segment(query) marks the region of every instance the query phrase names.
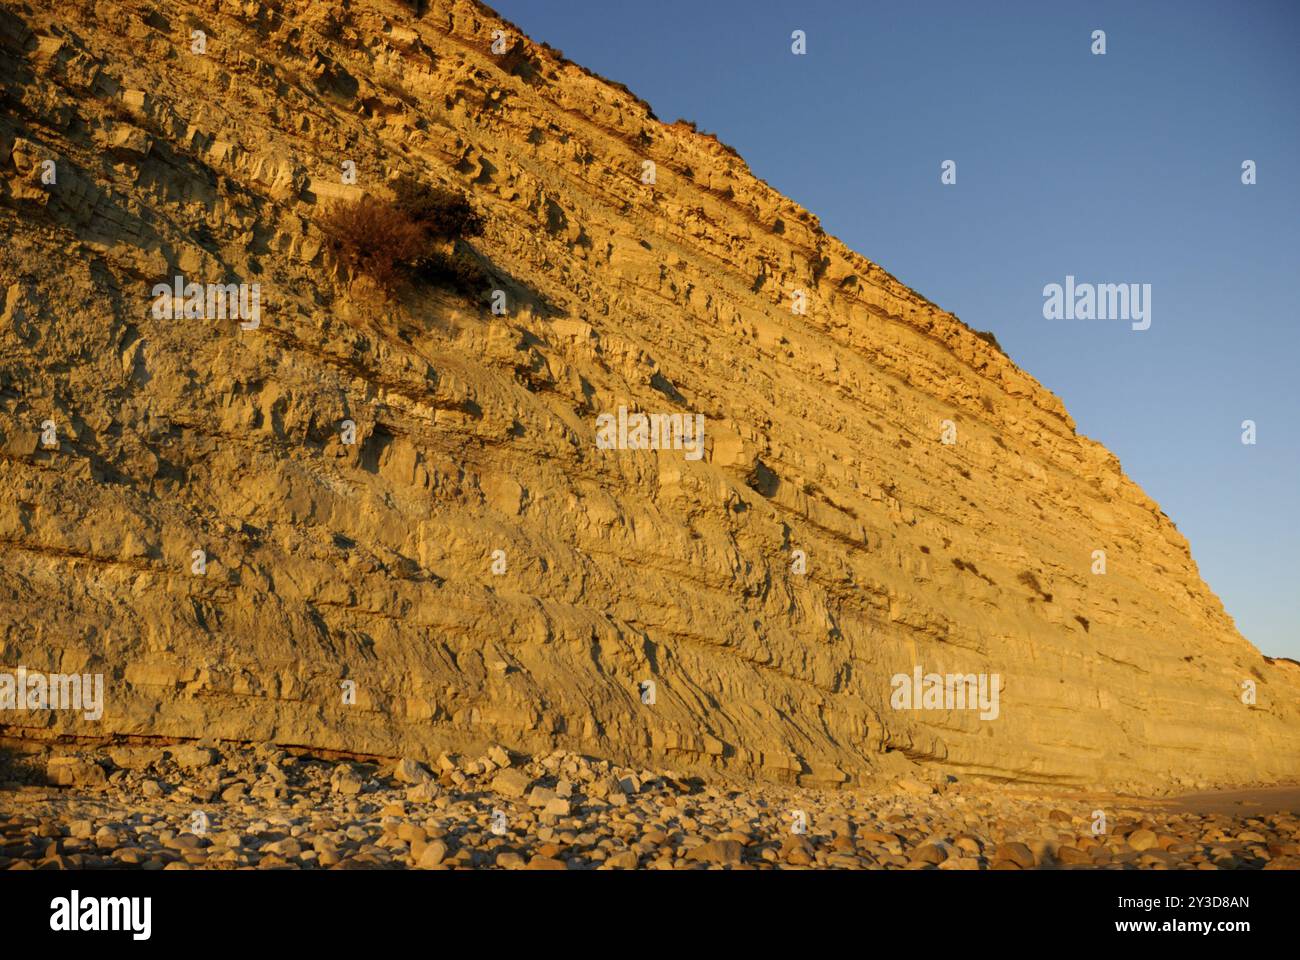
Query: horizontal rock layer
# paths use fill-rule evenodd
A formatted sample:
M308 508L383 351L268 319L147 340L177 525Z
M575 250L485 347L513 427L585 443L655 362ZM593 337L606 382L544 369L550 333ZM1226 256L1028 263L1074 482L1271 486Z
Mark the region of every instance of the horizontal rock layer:
M683 122L663 124L626 89L588 73L471 1L436 2L420 17L396 3L169 3L72 1L0 17L0 243L0 666L105 675L104 715L14 711L0 715L9 735L217 737L385 756L427 756L495 741L532 753L558 746L604 757L822 785L863 783L923 764L960 775L1146 788L1300 775L1300 670L1247 644L1199 575L1184 537L1102 446L1078 435L1062 404L988 341L822 231L816 218L754 177L734 151ZM390 295L339 274L323 244L319 215L338 199L384 196L399 173L465 190L487 223L473 244L508 307L419 284ZM704 452L598 449L597 417L620 409L704 415ZM259 283L261 322L153 317L153 287L178 275L199 283ZM996 718L969 709L895 710L892 677L922 672L987 675L998 687ZM206 552L206 574L192 574L194 550Z

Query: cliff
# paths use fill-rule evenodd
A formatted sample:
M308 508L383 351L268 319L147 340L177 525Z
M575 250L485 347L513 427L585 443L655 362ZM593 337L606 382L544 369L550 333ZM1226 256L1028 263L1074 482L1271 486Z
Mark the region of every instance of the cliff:
M18 711L0 716L9 737L217 737L386 756L427 756L495 741L534 754L558 746L596 756L819 785L868 783L910 770L1140 789L1300 776L1300 671L1253 649L1200 578L1185 538L1104 447L1078 434L1062 404L991 342L822 231L816 218L757 179L731 148L683 123L664 124L628 90L587 72L469 0L437 2L421 15L395 2L169 2L68 0L53 7L4 2L0 40L0 665L105 675L104 716ZM329 205L361 195L383 199L399 174L465 191L487 226L470 244L491 280L480 296L420 283L387 294L336 269L318 223ZM704 416L704 452L598 448L597 418L620 410ZM895 710L893 677L926 673L996 676L997 717L967 709ZM259 285L258 321L154 316L155 285L185 282Z

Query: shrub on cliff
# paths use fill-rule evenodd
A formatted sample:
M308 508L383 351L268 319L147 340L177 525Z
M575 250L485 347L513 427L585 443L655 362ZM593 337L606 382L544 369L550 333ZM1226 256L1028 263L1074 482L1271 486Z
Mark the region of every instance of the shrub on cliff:
M465 293L479 293L487 283L488 277L473 254L457 245L450 254L441 248L444 243L482 234L483 220L463 195L443 188L428 188L406 177L395 183L396 202L364 197L336 204L317 220L336 261L351 275L363 274L389 290L404 277L453 288Z
M500 59L500 66L510 75L518 77L531 84L538 83L541 64L528 50L523 40L518 40Z
M972 330L973 334L991 345L1000 352L1006 354L997 338L991 331L984 331Z
M336 204L318 219L318 225L326 236L328 245L339 263L351 274L364 274L383 287L392 287L409 266L428 250L429 240L426 230L403 211L389 204L364 197Z

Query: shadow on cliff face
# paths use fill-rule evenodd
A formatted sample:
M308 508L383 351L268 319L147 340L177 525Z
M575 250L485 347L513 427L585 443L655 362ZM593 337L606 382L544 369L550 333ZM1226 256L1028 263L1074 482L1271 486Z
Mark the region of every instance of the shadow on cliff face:
M746 484L761 495L769 499L775 497L781 484L779 476L774 472L760 459L756 459L752 470L746 478Z
M30 757L0 743L0 791L16 788L20 786L43 783L44 774Z
M377 474L381 460L395 438L389 431L378 424L365 442L360 451L359 464L362 469L372 474Z
M541 293L505 269L481 252L473 252L494 284L494 289L500 289L506 293L513 314L520 307L526 307L536 316L546 319L562 318L568 315L566 311L552 303ZM491 302L491 291L486 294L489 307Z

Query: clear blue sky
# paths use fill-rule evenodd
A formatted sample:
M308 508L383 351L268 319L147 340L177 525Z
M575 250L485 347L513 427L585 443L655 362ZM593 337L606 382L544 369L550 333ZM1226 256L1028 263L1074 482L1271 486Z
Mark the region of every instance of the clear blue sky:
M1300 315L1300 3L1176 0L1107 3L820 0L497 0L492 6L528 33L644 98L665 122L685 117L737 149L757 175L820 217L824 228L975 328L994 331L1011 358L1064 400L1082 432L1106 445L1187 536L1202 574L1242 630L1264 653L1300 658L1300 426ZM1120 320L1044 320L1042 288L1068 274L1083 282L1152 284L1152 326L1139 333ZM957 185L940 184L940 163L957 161ZM1241 162L1256 161L1258 184L1242 186ZM790 53L795 28L807 32L808 55ZM1240 423L1257 421L1258 443L1242 445ZM1089 53L1094 29L1106 31L1107 55Z

